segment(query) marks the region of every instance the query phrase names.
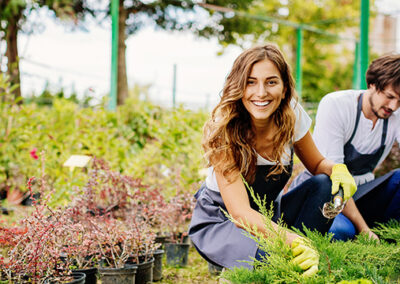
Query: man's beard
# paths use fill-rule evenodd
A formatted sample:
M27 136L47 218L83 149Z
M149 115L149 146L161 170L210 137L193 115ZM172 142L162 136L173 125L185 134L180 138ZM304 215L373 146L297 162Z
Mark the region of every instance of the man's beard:
M371 109L375 116L379 119L385 119L389 117L393 113L388 114L387 116L383 116L379 114L377 110L375 110L375 106L372 100L372 96L375 95L377 95L376 91L373 95L369 96L369 101L371 108Z

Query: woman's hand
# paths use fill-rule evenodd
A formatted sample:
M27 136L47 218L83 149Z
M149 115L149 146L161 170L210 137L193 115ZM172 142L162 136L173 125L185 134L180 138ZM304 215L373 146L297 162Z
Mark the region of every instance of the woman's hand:
M310 241L302 237L298 237L292 241L291 246L292 252L295 257L292 261L293 263L298 265L301 269L306 270L303 272L303 276L311 276L318 272L319 256L318 252L311 246Z
M332 172L330 176L330 177L332 181L332 195L335 195L339 190L339 186L342 186L344 194L343 198L345 202L346 201L351 197L353 196L357 189L357 186L354 179L348 170L346 165L344 164L335 164L332 168Z

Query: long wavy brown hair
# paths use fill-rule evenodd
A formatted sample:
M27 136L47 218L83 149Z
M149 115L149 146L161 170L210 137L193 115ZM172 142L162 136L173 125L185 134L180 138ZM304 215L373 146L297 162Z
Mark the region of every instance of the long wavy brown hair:
M286 92L278 108L271 116L279 131L274 137L273 143L274 151L270 160L275 161L276 165L266 178L273 175L282 173L285 169L281 161L285 154L284 147L287 143L291 143L294 134L295 114L290 104L293 99L297 102L297 96L294 89L294 82L290 68L281 51L274 44L268 44L261 46L253 47L243 52L235 61L230 73L226 79L220 101L212 112L210 120L205 123L202 145L210 166L219 171L230 181L233 173L238 170L250 185L254 182L256 170L257 153L254 149L255 139L255 134L253 130L251 117L242 102L248 79L251 73L254 64L265 59L272 61L280 72Z

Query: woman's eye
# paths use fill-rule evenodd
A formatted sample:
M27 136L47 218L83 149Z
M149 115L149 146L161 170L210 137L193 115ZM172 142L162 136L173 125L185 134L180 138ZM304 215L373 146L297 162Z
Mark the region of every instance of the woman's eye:
M269 81L266 83L269 85L276 85L277 83L277 81L273 80Z
M247 85L254 85L255 83L255 81L247 81Z

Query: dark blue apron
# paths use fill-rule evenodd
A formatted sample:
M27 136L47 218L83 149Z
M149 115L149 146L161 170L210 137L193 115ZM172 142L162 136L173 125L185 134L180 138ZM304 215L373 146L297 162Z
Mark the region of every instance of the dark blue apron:
M374 170L384 151L388 125L388 119L384 119L381 141L381 145L374 151L370 154L360 154L351 143L356 133L362 109L362 100L363 94L360 94L358 101L355 127L351 136L344 146L344 162L352 175L361 175L370 172ZM353 196L353 200L357 200L384 182L385 182L393 175L393 171L390 173L359 186L356 192ZM296 177L292 182L289 188L291 190L313 176L309 171L305 170Z
M370 154L363 154L359 153L351 143L356 133L362 110L362 102L363 94L360 94L358 101L357 109L357 113L355 126L352 134L350 138L344 146L344 162L352 175L362 175L373 171L377 165L384 152L385 148L385 144L387 133L388 123L388 119L384 119L382 134L381 139L381 145ZM383 179L381 178L373 183L367 183L363 185L359 186L357 192L354 194L353 199L356 200L360 198L369 192L381 183L387 180L390 176L385 175L386 178ZM379 184L375 183L379 182Z
M256 255L258 247L257 243L251 238L247 236L245 231L239 228L228 219L222 210L227 211L221 196L219 192L212 191L203 184L195 196L197 200L189 229L189 235L194 245L198 251L207 261L227 268L244 267L252 269L252 260ZM282 174L271 176L266 180L266 176L271 170L271 166L267 166L261 165L257 167L255 182L251 185L255 193L262 198L265 196L268 205L274 202L288 180L292 171L292 162ZM249 198L251 207L259 212L258 207L252 199L249 193ZM278 211L279 206L274 206L274 215L276 219L281 214Z

